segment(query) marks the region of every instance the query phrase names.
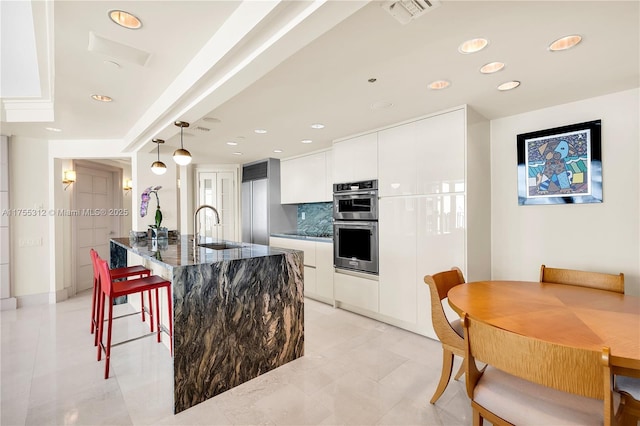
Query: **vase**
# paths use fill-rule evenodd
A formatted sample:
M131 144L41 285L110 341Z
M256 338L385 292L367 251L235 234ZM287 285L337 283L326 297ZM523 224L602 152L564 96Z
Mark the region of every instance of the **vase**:
M149 228L150 236L151 239L154 240L164 239L168 239L168 228Z

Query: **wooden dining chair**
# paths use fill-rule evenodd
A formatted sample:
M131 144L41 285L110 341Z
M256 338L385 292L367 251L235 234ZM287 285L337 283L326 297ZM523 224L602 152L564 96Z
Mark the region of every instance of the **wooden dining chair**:
M606 403L610 398L611 389L607 385L613 375L610 366L609 348L605 348L601 351L560 345L514 333L475 319L464 312L462 319L465 341L465 377L467 392L471 400L474 425L482 425L485 418L494 425L534 425L551 424L612 425L613 408ZM476 361L487 364L483 371L477 370Z
M624 274L621 273L617 275L604 273L556 268L550 268L542 264L540 270L540 282L573 285L612 291L624 294Z
M614 377L611 386L613 392L619 393L620 399L620 403L615 417L616 421L619 426L637 426L640 422L640 360L616 357L612 357L612 370ZM613 399L608 402L613 405Z
M423 280L429 287L431 299L431 310L432 324L438 338L441 341L443 350L443 365L440 379L435 392L430 401L432 405L438 400L445 390L450 380L453 366L454 355L464 358L464 343L462 327L459 318L450 323L446 316L442 304L442 300L447 297L449 290L454 287L466 283L462 272L458 267L454 267L450 270L431 275L426 275ZM459 370L455 377L456 381L463 374L464 370L462 364Z

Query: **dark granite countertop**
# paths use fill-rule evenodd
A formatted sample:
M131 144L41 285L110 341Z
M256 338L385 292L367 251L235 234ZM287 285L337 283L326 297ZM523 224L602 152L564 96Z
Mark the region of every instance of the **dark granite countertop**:
M292 231L293 232L277 233L273 233L269 235L273 237L295 239L308 240L329 243L333 243L333 235L321 234L311 233L307 233Z
M226 244L236 247L219 250L202 247L198 247L194 258L192 243L193 235L182 235L178 240L161 240L157 250L153 250L151 240L133 241L128 237L110 239L113 243L119 246L153 262L169 268L180 266L187 266L216 263L221 261L245 259L277 255L293 251L261 245L235 242L210 238L200 238L200 243L219 244Z

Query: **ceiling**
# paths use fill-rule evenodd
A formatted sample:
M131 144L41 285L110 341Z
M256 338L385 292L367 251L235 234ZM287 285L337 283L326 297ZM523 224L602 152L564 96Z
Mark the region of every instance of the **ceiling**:
M237 1L54 1L49 19L53 21L52 102L54 121L8 120L4 114L1 133L36 138L74 140L104 139L121 143L123 151L153 150L152 137L167 139L160 153L165 159L180 145L179 129L171 124L177 119L192 123L185 131L184 144L194 157L194 163L245 163L269 157L285 158L329 147L333 140L467 103L490 120L640 86L640 2L636 1L495 1L442 1L441 5L403 26L376 2L326 1L241 2ZM87 50L90 30L104 38L151 53L148 61L142 66ZM144 22L140 30L123 29L110 22L106 11L119 8L132 12ZM552 53L546 48L555 38L576 33L584 38L574 49ZM476 54L460 54L457 49L461 42L476 37L488 38L489 46ZM498 73L483 76L478 68L491 61L503 61L507 66ZM449 88L437 91L427 89L428 83L439 78L452 82ZM507 93L496 90L500 82L520 80L521 86ZM89 98L95 93L111 96L114 102L98 103ZM15 102L26 98L2 97L5 112ZM36 18L36 41L43 29ZM325 129L311 129L312 123L323 123ZM257 128L267 129L267 134L255 134ZM60 132L47 131L46 127L60 128ZM3 63L7 54L3 43Z

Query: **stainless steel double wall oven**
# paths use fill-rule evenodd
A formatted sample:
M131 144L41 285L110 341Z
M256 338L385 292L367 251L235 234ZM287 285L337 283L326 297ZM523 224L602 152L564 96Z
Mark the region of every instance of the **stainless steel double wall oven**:
M378 191L377 180L334 184L333 208L334 226L334 267L373 274L378 274Z

